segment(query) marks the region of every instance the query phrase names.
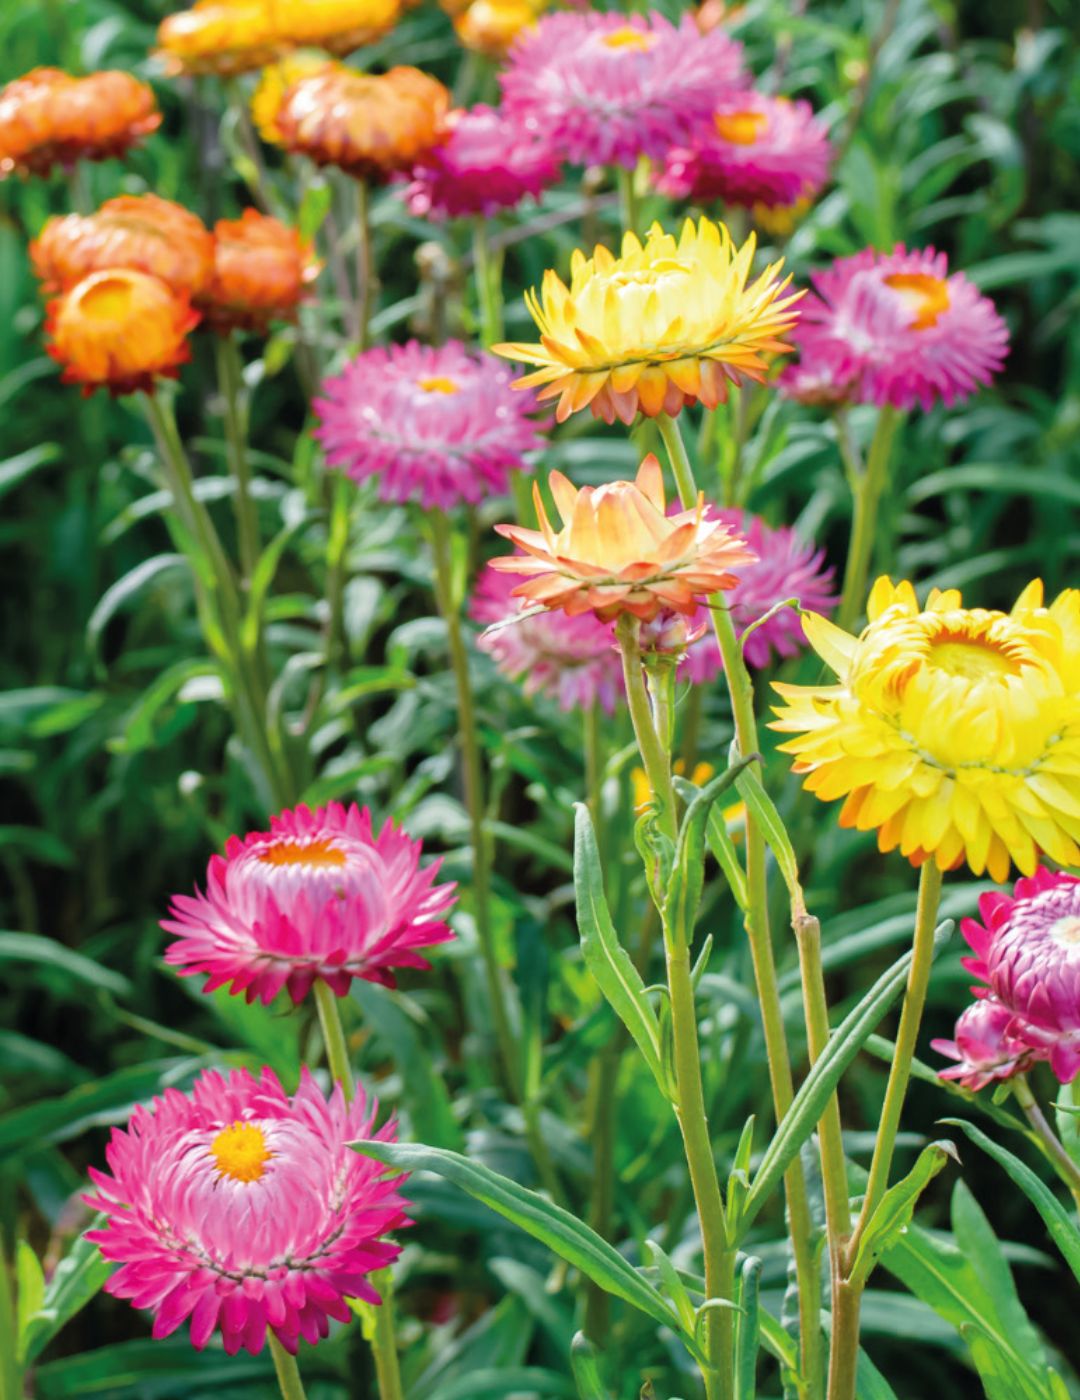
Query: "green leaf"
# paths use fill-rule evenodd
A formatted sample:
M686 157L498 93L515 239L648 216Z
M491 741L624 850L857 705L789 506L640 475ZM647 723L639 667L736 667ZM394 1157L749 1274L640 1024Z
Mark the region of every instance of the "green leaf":
M123 732L109 741L109 751L116 753L135 753L154 746L156 741L154 722L160 712L190 681L207 676L220 676L220 669L213 660L206 658L186 658L175 663L155 678L124 717Z
M673 868L661 911L668 937L678 944L692 942L694 926L704 881L704 859L706 826L715 802L759 756L753 755L743 759L712 780L693 797L683 817L676 846Z
M24 1364L27 1358L25 1340L31 1316L41 1308L45 1292L45 1279L41 1264L35 1252L25 1240L17 1241L15 1261L17 1354L19 1361Z
M103 1258L98 1247L87 1240L85 1234L78 1237L49 1280L36 1309L23 1322L20 1338L26 1362L31 1364L59 1332L99 1291L116 1267ZM100 1228L104 1223L104 1215L95 1220L93 1228Z
M764 787L756 770L747 767L736 780L736 788L760 827L766 842L773 853L779 870L787 888L792 909L804 912L805 905L795 852L780 814Z
M99 666L99 649L104 632L109 622L122 607L135 600L144 588L164 573L188 567L187 560L180 554L168 553L154 556L139 563L109 587L95 606L86 627L87 646L95 666Z
M579 1400L610 1400L609 1393L604 1386L600 1376L597 1354L592 1344L583 1332L579 1331L574 1336L571 1347L571 1364Z
M674 1087L664 1066L657 1018L646 996L644 984L628 953L620 944L612 923L605 896L598 849L590 815L586 804L576 803L575 810L574 874L578 926L585 963L603 994L633 1038L665 1097L674 1102Z
M944 1167L948 1159L959 1160L953 1143L937 1140L923 1149L909 1173L886 1192L871 1216L860 1238L859 1246L848 1277L854 1287L863 1287L881 1254L907 1227L913 1218L918 1199L929 1183Z
M309 512L284 527L264 549L252 571L248 593L248 604L241 628L241 643L247 652L253 653L257 645L262 624L265 602L285 549L296 535L316 518L314 513Z
M57 461L60 456L60 448L58 443L44 443L12 456L0 463L0 498L21 483L26 477L39 468Z
M645 1242L645 1250L656 1268L663 1286L663 1290L675 1307L687 1332L693 1335L696 1325L696 1311L685 1285L671 1259L658 1243L650 1239Z
M12 1271L2 1249L0 1249L0 1400L16 1400L23 1392L21 1368L18 1359L19 1348L18 1341L19 1334L16 1319L16 1301L13 1291Z
M0 931L0 962L22 962L60 970L74 981L91 986L118 996L131 996L134 989L129 980L121 974L103 967L89 958L44 935Z
M735 1319L735 1382L733 1400L755 1400L757 1359L761 1341L760 1279L763 1265L759 1258L750 1257L743 1260L736 1284L736 1301L740 1310Z
M524 1230L605 1290L679 1333L690 1348L697 1351L692 1336L687 1336L677 1313L618 1251L568 1212L538 1194L459 1154L422 1145L368 1141L350 1144L354 1150L404 1172L429 1171L441 1176Z
M1078 1084L1076 1079L1069 1084L1061 1086L1056 1103L1054 1104L1058 1136L1070 1157L1080 1168L1080 1107L1077 1103Z

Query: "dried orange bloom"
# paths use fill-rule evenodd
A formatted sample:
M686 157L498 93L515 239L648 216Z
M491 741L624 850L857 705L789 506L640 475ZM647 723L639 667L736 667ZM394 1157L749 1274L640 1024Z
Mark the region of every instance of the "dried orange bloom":
M264 68L250 102L252 119L262 139L269 144L282 144L282 135L276 123L284 94L298 81L326 68L330 62L325 55L316 53L298 53L284 58Z
M518 34L536 23L538 10L529 0L475 0L454 18L454 27L460 41L465 47L494 58L503 58Z
M344 54L380 38L392 28L400 14L399 0L274 0L274 19L280 37L289 43L299 46L315 46L333 54Z
M253 209L247 209L239 220L220 220L214 228L214 273L211 285L197 303L211 329L224 334L235 328L262 331L273 320L292 320L308 284L318 275L320 265L307 242L296 230Z
M557 531L550 525L538 487L534 482L534 498L540 530L500 524L495 529L526 553L491 560L492 569L533 576L512 591L526 602L574 616L590 611L605 622L627 612L647 622L667 608L689 616L713 592L734 587L738 580L729 569L756 561L746 542L718 520L706 518L703 496L693 509L667 515L662 471L655 455L644 458L634 482L622 481L578 489L557 470L550 474L549 483L563 526Z
M270 0L198 0L191 9L168 16L159 26L156 52L169 74L214 74L230 76L264 66L277 56L281 43Z
M306 155L320 165L335 165L357 178L381 181L411 166L418 157L446 138L445 120L451 97L442 83L412 67L394 67L381 77L365 74L336 63L296 82L284 95L276 119L283 146L292 152Z
M159 126L162 120L151 88L126 72L104 71L77 79L57 69L38 68L0 89L0 179L11 174L47 174L56 163L69 168L80 159L100 160L120 155Z
M208 287L214 270L214 240L198 216L178 204L151 194L139 196L120 196L106 201L96 213L86 216L75 214L50 218L29 250L33 267L46 292L67 290L93 271L122 267L144 272L164 281L175 291L191 299Z
M105 387L115 396L142 390L152 392L156 376L175 377L181 365L190 359L189 333L200 320L187 299L153 276L132 269L118 268L94 272L48 304L46 320L49 354L64 367L63 380L82 384L84 396Z

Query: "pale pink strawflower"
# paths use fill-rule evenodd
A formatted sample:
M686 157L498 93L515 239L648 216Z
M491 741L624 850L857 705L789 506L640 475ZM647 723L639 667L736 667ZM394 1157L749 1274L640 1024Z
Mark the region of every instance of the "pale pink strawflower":
M1029 1069L1039 1056L1014 1031L1015 1018L1012 1012L993 997L985 997L966 1008L957 1021L953 1040L935 1039L931 1043L933 1049L958 1063L939 1073L942 1079L958 1081L965 1089L975 1092L994 1082L1008 1079Z
M802 541L790 527L769 527L760 518L738 510L708 506L707 515L743 536L758 559L740 569L738 582L725 599L732 611L736 633L739 637L773 607L786 599L797 598L803 609L828 616L836 602L833 571L825 566L824 551ZM799 611L789 607L780 609L746 638L743 655L750 668L763 669L775 657L790 658L806 647ZM681 674L694 683L710 683L721 671L721 658L714 630L711 626L689 647ZM708 620L707 610L700 609L699 620Z
M978 997L994 996L1011 1014L1010 1033L1048 1060L1060 1083L1070 1083L1080 1070L1080 878L1039 867L1032 876L1017 880L1012 897L995 891L980 896L980 919L964 919L961 930L976 956L962 960L983 985L973 989Z
M165 961L184 975L206 974L205 993L227 984L231 993L268 1004L284 987L298 1004L318 979L343 996L354 978L395 986L394 969L430 967L419 951L454 937L443 917L455 900L454 884L435 884L441 861L420 867L421 845L388 819L376 837L369 810L334 802L312 811L304 805L271 818L271 830L228 839L224 856L214 856L209 863L205 893L174 896L164 930L179 936L166 950Z
M812 276L814 291L801 303L799 323L791 335L809 372L827 372L837 383L852 382L854 401L911 409L917 405L928 411L938 399L948 406L969 395L1001 369L1008 351L1009 332L991 302L960 272L949 274L946 254L929 249L908 251L899 243L891 254L865 249Z
M305 1069L295 1096L288 1096L272 1071L266 1067L257 1081L245 1070L203 1072L188 1096L171 1088L147 1107L136 1107L126 1130L114 1129L106 1154L110 1174L89 1169L96 1190L86 1201L108 1218L104 1227L87 1233L106 1259L121 1265L105 1285L106 1291L154 1314L153 1337L166 1338L190 1318L191 1344L200 1351L218 1329L227 1353L261 1351L269 1327L286 1349L295 1354L300 1336L312 1344L328 1335L330 1317L345 1323L353 1316L345 1299L380 1302L367 1276L396 1259L400 1247L379 1237L408 1223L408 1203L397 1193L403 1179L379 1180L385 1168L349 1149L349 1143L363 1139L393 1142L397 1133L393 1122L373 1132L377 1104L368 1105L361 1091L348 1106L338 1085L328 1101Z
M613 623L602 623L590 612L572 618L561 612L536 611L514 596L515 578L487 567L481 573L470 604L470 617L487 627L507 622L496 630L483 633L476 639L479 649L491 655L500 671L515 681L521 681L525 695L540 693L554 698L563 711L599 704L609 715L614 712L623 694L622 663L615 641Z
M527 469L527 455L543 444L531 415L537 406L533 395L512 390L513 371L489 353L471 351L455 340L437 348L413 343L373 348L356 356L341 373L323 381L323 396L313 404L321 421L314 434L323 446L329 467L344 469L357 483L374 478L382 501L401 503L415 501L425 507L447 509L508 491L510 471Z
M782 396L810 407L835 407L852 402L858 387L858 372L839 373L832 361L819 357L813 361L794 361L785 365L776 379L776 384Z
M721 201L728 206L777 208L793 206L816 195L826 182L833 153L824 124L814 116L810 104L749 90L726 97L708 119L698 124L689 141L669 150L658 184L663 193L699 204Z
M675 26L656 11L644 16L594 12L549 14L515 40L501 77L504 110L527 131L540 138L558 158L577 164L616 164L632 170L642 155L660 159L672 145L687 137L696 122L708 117L723 92L745 87L749 81L742 67L741 46L718 29L703 35L688 14Z
M426 154L414 167L405 195L410 212L418 217L442 219L478 216L490 217L502 209L514 207L527 197L536 198L559 178L559 164L548 146L525 132L502 112L482 104L452 113L448 119L449 138Z

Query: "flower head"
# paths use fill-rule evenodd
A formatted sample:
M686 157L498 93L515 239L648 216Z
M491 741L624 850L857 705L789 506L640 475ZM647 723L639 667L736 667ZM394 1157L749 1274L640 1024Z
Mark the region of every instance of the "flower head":
M908 252L899 244L889 255L869 249L835 261L830 268L813 276L814 290L803 305L796 339L802 362L811 372L826 371L836 383L852 382L856 401L909 409L919 404L926 411L939 399L948 405L969 395L1001 368L1008 350L1008 330L992 304L962 273L949 274L946 255L929 249Z
M169 74L213 74L229 76L253 70L273 60L282 45L275 21L272 0L197 0L191 9L171 14L160 24L157 35L157 54Z
M399 0L274 0L274 21L279 36L291 45L317 47L334 54L346 54L385 35L397 21L401 8Z
M92 273L49 303L46 316L47 352L64 367L63 382L82 384L84 396L104 387L114 396L141 391L152 392L156 377L176 377L180 367L190 359L189 333L200 321L187 298L153 276L132 269L114 268Z
M538 7L530 0L472 0L453 19L455 32L464 47L497 59L504 57L518 35L534 27L537 21Z
M449 93L439 81L413 67L396 67L377 77L339 64L329 64L314 73L301 78L284 93L274 121L285 149L307 156L320 165L334 165L359 178L382 181L399 171L408 170L423 154L445 139L445 118L449 108Z
M405 192L410 211L418 217L453 218L474 215L489 217L500 209L513 207L527 196L536 197L558 178L559 167L546 145L524 136L504 114L484 105L451 113L447 123L448 140L424 154L413 169L412 180Z
M1016 1019L1010 1011L992 996L973 1002L958 1018L952 1040L936 1039L930 1042L934 1050L959 1063L939 1073L942 1079L956 1080L965 1088L974 1092L996 1081L1005 1080L1025 1071L1040 1057L1012 1030Z
M171 1088L147 1107L136 1107L126 1130L114 1129L106 1153L109 1171L89 1170L95 1189L86 1201L106 1216L106 1225L87 1234L106 1259L121 1265L105 1285L106 1291L154 1314L153 1337L165 1338L190 1319L190 1342L200 1351L219 1329L226 1353L261 1351L268 1327L287 1350L295 1354L300 1336L312 1344L328 1334L330 1317L346 1323L352 1315L345 1299L380 1302L367 1276L395 1260L401 1249L380 1236L409 1224L407 1201L398 1193L403 1178L381 1179L383 1166L349 1149L355 1140L394 1141L395 1124L374 1130L377 1103L368 1104L361 1090L348 1106L338 1085L328 1101L305 1068L296 1095L288 1096L270 1068L256 1080L245 1070L201 1073L189 1096Z
M911 584L881 578L870 594L867 629L855 638L814 613L804 618L805 635L838 679L834 685L809 687L773 683L785 702L772 727L795 736L780 747L795 756L795 772L806 775L805 786L825 801L846 797L839 821L844 826L877 831L880 850L898 849L916 865L932 857L941 871L966 861L973 871L1003 882L1012 863L1030 875L1041 851L1062 865L1080 863L1080 591L1068 590L1045 608L1041 582L1031 583L1009 613L964 608L958 590L933 591L921 609Z
M210 327L223 334L234 328L263 331L271 321L292 321L309 284L317 277L320 265L307 241L296 230L253 209L247 209L239 220L220 220L214 227L213 280L199 302Z
M699 124L689 142L668 151L659 187L669 195L702 204L719 200L730 206L793 207L800 199L814 196L826 182L832 152L824 127L807 103L748 91L727 96L708 120Z
M558 532L551 527L538 486L533 487L540 530L500 524L495 529L526 553L491 560L493 569L531 576L512 591L514 596L573 617L591 611L604 622L627 612L647 623L667 608L688 616L695 612L698 602L717 590L733 588L737 578L729 570L753 561L753 553L719 521L707 519L701 498L694 509L667 516L662 473L655 455L644 458L634 482L622 481L578 489L557 470L549 475L549 485L563 523Z
M531 611L513 596L514 582L509 576L486 567L481 574L469 608L473 620L484 625L503 624L481 634L477 642L479 649L490 654L501 672L522 684L527 697L540 692L553 698L564 711L598 704L611 715L623 693L622 665L611 624L601 622L589 612L572 618L561 612Z
M151 194L136 196L124 195L108 200L92 215L71 214L49 219L30 248L31 262L46 291L66 290L92 272L115 268L128 268L154 276L182 295L194 298L206 289L213 275L214 240L198 216L178 204Z
M79 159L99 160L121 155L160 125L161 119L152 90L128 72L104 71L77 78L56 69L38 67L0 90L0 179L10 174L46 174L57 164L70 169Z
M641 156L659 158L690 131L696 121L708 117L723 89L745 87L740 46L718 30L703 35L688 15L676 27L656 11L645 16L592 12L551 14L520 35L510 51L508 65L500 76L506 110L526 129L546 141L559 157L577 164L618 164L632 170Z
M780 280L781 261L772 265L747 285L756 242L752 236L737 250L724 226L702 218L697 226L687 219L678 240L654 223L643 246L632 232L624 234L620 258L599 245L590 259L574 251L569 288L551 269L545 273L540 297L528 292L525 298L540 332L540 344L506 344L493 347L496 353L540 367L517 382L522 387L540 386L539 400L558 399L558 421L586 407L607 422L631 423L639 409L646 415L672 414L700 399L709 409L726 400L729 383L764 379L768 356L790 349L781 338L797 320L794 305L801 294L784 295L790 279Z
M1027 1047L1031 1054L1048 1060L1059 1081L1069 1084L1080 1070L1080 877L1039 867L1031 877L1018 879L1012 896L990 891L979 899L981 921L965 918L961 929L975 956L964 960L964 966L984 984L974 989L982 1007L989 1001L998 1004L1009 1014L1008 1032L1011 1040Z
M277 117L285 93L302 78L311 76L331 65L332 61L323 54L315 52L291 54L264 68L250 101L252 119L262 139L270 144L282 145L282 134L277 125Z
M393 987L395 968L431 966L417 951L453 938L443 917L454 901L455 885L435 885L439 860L420 868L421 845L388 820L376 837L368 809L332 803L313 812L304 805L271 818L271 830L228 839L224 855L210 859L205 893L175 896L164 929L178 937L166 950L165 960L185 975L206 974L205 993L227 984L232 994L269 1004L284 986L298 1004L317 979L344 996L355 977Z
M371 349L357 356L342 373L323 382L323 397L314 404L322 423L315 434L325 451L329 466L345 469L354 480L377 479L380 499L397 502L417 500L424 506L445 509L464 502L475 503L487 495L506 492L509 472L526 468L525 455L542 444L530 415L536 405L512 392L510 372L490 356L453 341L437 348L411 343Z
M782 396L810 407L834 407L852 402L858 387L858 375L841 371L839 366L828 360L818 359L813 361L801 360L785 365L777 378L776 384Z

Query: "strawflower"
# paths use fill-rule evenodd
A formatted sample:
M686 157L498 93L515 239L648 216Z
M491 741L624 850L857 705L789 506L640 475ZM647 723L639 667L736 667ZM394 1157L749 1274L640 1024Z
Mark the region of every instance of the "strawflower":
M620 258L599 245L589 260L577 249L572 256L569 288L553 270L545 272L540 297L530 291L525 298L540 332L540 344L498 344L494 352L541 367L517 382L522 388L540 386L539 400L558 399L556 418L561 421L586 407L607 422L631 423L639 409L646 415L674 414L699 400L711 409L726 400L729 384L764 379L769 357L789 349L782 338L798 319L794 307L801 293L786 294L790 278L780 280L781 261L768 266L755 281L748 282L756 244L753 235L737 249L724 226L704 218L696 225L687 219L677 240L654 223L643 246L632 232L624 234Z
M364 45L372 43L389 32L399 17L401 8L399 0L274 0L274 22L279 38L292 45L317 47L334 54L346 54Z
M804 302L795 339L803 362L811 373L828 373L836 383L852 382L856 401L909 409L918 405L928 411L938 399L948 406L968 396L1000 369L1008 352L1009 332L991 302L960 272L949 274L947 256L932 249L908 251L900 244L890 254L868 249L841 259L812 277L814 290Z
M554 698L563 711L597 704L608 714L613 714L623 694L622 665L611 623L602 623L589 612L573 618L561 612L532 611L513 595L514 579L491 568L483 569L471 600L470 613L473 620L490 628L477 639L479 649L491 655L500 671L522 684L527 697L538 693Z
M348 1148L351 1141L395 1141L394 1122L375 1130L377 1103L367 1103L361 1091L350 1105L337 1085L328 1101L305 1068L295 1095L288 1096L271 1069L264 1068L258 1081L245 1070L202 1072L188 1096L173 1088L134 1112L126 1129L113 1129L106 1153L109 1172L89 1169L95 1189L86 1202L106 1215L106 1225L87 1233L106 1259L121 1265L104 1286L107 1292L153 1314L153 1337L164 1339L189 1320L191 1345L201 1351L217 1329L227 1353L262 1351L268 1327L286 1349L295 1354L301 1337L313 1344L328 1335L330 1317L346 1324L353 1316L346 1299L381 1302L368 1277L397 1258L400 1247L380 1237L409 1223L409 1204L398 1192L404 1178L379 1180L386 1168Z
M209 327L222 334L238 328L264 332L270 322L294 320L298 306L321 268L309 244L295 229L250 208L237 220L222 220L215 224L213 274L211 284L197 301Z
M495 59L502 59L520 34L535 27L539 8L532 0L472 0L453 20L455 32L464 47Z
M898 849L916 865L932 858L942 872L966 861L974 873L1005 881L1012 863L1031 875L1041 852L1063 864L1080 863L1080 592L1068 589L1046 608L1040 581L1029 584L1009 613L964 607L958 590L933 591L921 609L911 583L880 578L870 593L867 628L856 638L814 613L802 621L809 642L837 677L835 684L809 687L774 683L784 702L772 727L795 736L782 745L810 791L827 802L844 796L840 825L877 831L880 850Z
M63 368L63 382L81 384L85 396L102 387L115 396L141 391L152 392L157 377L175 377L191 355L188 337L200 319L185 295L175 292L159 279L132 269L114 268L92 273L48 304L45 326L48 352Z
M616 164L632 170L641 156L660 158L690 132L696 122L709 116L721 92L746 86L740 46L719 30L703 35L688 15L676 26L657 12L644 16L588 12L550 14L516 40L500 77L505 108L524 128L547 142L555 155L574 164Z
M368 809L332 803L312 811L303 806L271 818L271 830L228 839L224 855L210 859L205 893L175 896L163 928L178 937L166 950L165 960L183 975L206 974L205 993L227 984L231 993L268 1004L284 987L298 1004L318 979L343 996L355 977L393 987L397 968L426 968L430 965L418 951L454 937L443 918L454 901L454 885L435 885L440 861L420 867L421 845L388 820L376 837Z
M513 393L510 371L484 352L473 352L453 340L438 348L411 343L374 348L355 357L341 373L324 381L323 395L314 405L321 422L314 434L323 446L329 466L345 470L355 481L377 480L380 499L391 502L417 501L425 507L446 509L507 491L510 471L526 469L526 455L542 445L530 413L536 409L533 401Z
M168 16L158 27L156 54L168 74L214 74L227 77L257 69L273 60L280 50L281 40L275 23L272 0L198 0L191 8Z
M124 195L108 200L93 215L70 214L49 219L29 250L34 270L46 291L66 290L90 273L112 268L126 268L153 275L180 294L194 298L206 289L214 273L214 239L199 217L175 202L148 193L140 196Z
M1029 1069L1041 1056L1012 1031L1016 1019L1012 1012L993 997L985 997L966 1008L957 1021L953 1039L935 1039L931 1041L932 1048L958 1063L940 1072L941 1079L954 1080L974 1093L992 1083L1008 1079Z
M277 125L277 116L285 93L302 78L311 76L333 64L325 55L315 52L303 52L290 55L264 67L250 101L250 109L253 122L263 140L270 144L281 145L282 135Z
M644 458L634 482L622 481L578 489L558 471L551 472L548 483L563 525L556 532L549 521L538 486L533 484L539 531L512 525L496 525L496 530L526 553L496 558L490 567L507 572L531 576L512 591L528 604L565 612L572 617L591 611L603 622L628 613L648 623L666 609L691 616L705 597L721 589L730 589L738 580L729 570L753 562L754 554L719 521L707 519L701 498L693 509L667 516L662 472L655 455Z
M0 89L0 180L8 175L48 174L55 164L70 170L80 159L99 160L121 155L160 125L161 119L151 87L125 72L108 70L77 78L57 69L37 68Z
M503 113L482 104L468 110L454 111L447 120L447 141L424 154L414 168L405 195L411 214L441 219L477 215L489 217L501 209L513 207L527 197L535 198L558 178L560 168L546 145L524 135Z

